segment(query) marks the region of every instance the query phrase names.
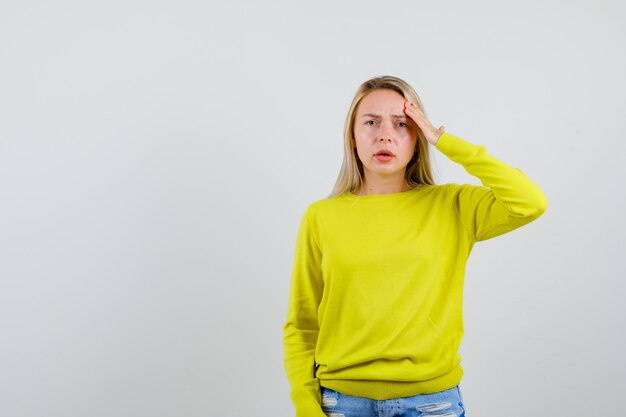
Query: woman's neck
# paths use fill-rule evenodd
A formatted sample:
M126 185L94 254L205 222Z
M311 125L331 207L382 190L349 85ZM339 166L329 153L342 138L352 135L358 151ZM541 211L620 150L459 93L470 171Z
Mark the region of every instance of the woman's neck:
M366 182L362 184L360 188L354 193L361 196L376 194L389 194L401 192L408 191L414 188L404 181L401 183L378 183L374 184Z

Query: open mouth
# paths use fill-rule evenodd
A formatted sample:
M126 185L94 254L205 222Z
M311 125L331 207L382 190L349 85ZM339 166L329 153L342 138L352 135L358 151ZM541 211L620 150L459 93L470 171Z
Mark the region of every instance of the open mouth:
M388 152L380 152L374 155L377 160L384 162L391 161L394 157L394 155L392 153Z
M391 151L384 149L382 149L377 152L374 155L375 158L380 161L385 162L392 160L395 156Z

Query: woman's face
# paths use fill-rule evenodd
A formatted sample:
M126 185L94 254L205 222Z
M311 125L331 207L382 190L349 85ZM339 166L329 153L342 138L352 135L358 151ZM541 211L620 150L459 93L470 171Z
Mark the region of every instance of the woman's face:
M404 105L406 101L400 93L389 89L377 89L370 92L363 97L358 105L354 125L355 144L367 178L372 175L385 177L392 176L404 176L405 168L415 152L417 137L417 126L404 112ZM389 157L375 155L382 150L386 150L391 152Z

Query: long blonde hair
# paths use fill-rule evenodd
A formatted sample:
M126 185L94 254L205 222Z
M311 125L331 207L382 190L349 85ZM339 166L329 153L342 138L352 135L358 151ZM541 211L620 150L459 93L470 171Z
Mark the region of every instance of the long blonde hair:
M379 76L362 83L355 94L347 115L344 128L344 155L342 165L335 185L328 199L346 192L353 192L360 188L363 182L363 165L356 155L354 132L354 122L358 105L364 96L376 89L388 89L398 92L408 101L416 104L421 110L425 111L418 94L408 83L396 77L390 76ZM408 184L412 186L427 184L434 184L431 168L428 143L422 131L417 126L417 134L416 151L406 167L405 178Z

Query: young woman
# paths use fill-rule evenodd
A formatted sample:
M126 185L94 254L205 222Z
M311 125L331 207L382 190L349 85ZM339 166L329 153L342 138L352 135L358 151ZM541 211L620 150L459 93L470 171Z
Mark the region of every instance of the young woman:
M426 116L418 95L410 85L397 77L385 76L371 79L360 85L349 110L344 131L345 153L339 176L331 196L310 204L303 215L297 236L286 322L283 327L284 362L297 417L440 416L464 416L464 406L459 384L463 374L458 351L463 334L462 306L465 265L474 243L507 233L538 218L547 209L547 200L542 190L521 171L488 154L485 147L473 144L433 126ZM481 180L483 186L453 183L436 185L432 178L429 156L429 144Z

